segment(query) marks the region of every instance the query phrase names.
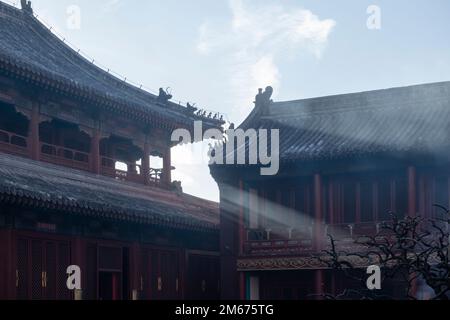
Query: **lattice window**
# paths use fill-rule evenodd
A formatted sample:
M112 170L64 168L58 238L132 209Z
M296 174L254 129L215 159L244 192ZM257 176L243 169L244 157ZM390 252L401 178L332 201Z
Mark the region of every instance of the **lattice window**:
M56 293L56 277L57 263L56 248L56 244L52 242L47 242L45 246L46 250L46 261L44 278L45 284L46 298L49 300L54 300L57 298Z
M31 282L31 294L33 300L37 300L42 299L43 295L43 288L45 285L45 279L42 266L43 264L43 249L42 242L37 240L33 240L31 247L31 259L32 263L31 270L32 281Z
M56 285L57 287L57 295L58 299L69 300L71 296L66 284L67 278L67 273L66 275L67 268L70 264L70 246L65 243L60 243L58 246L58 260Z

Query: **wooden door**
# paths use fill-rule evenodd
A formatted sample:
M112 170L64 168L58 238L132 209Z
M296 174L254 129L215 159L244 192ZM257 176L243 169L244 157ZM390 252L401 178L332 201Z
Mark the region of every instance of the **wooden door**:
M139 283L141 294L141 300L151 300L152 288L153 288L152 267L152 258L151 251L146 248L141 250L141 269Z
M25 239L17 239L17 258L16 281L16 289L17 299L21 300L30 299L30 280L31 282L30 273L30 254L29 241Z
M31 300L40 300L44 298L44 290L45 284L44 280L45 274L44 275L43 246L43 242L40 240L30 240L31 248L30 262L31 270Z
M66 286L67 276L66 272L67 268L70 264L70 248L68 244L63 242L47 241L45 243L45 250L44 254L45 258L44 270L44 278L45 282L44 293L45 299L50 300L67 300L71 298L71 294Z
M17 298L21 300L31 299L32 300L67 300L71 298L71 293L66 286L66 278L67 280L66 270L70 263L70 247L67 242L29 238L19 238L17 241L17 257L16 282Z
M146 300L175 300L181 298L180 267L179 260L177 251L169 250L154 250L149 248L142 250L141 279L142 298Z
M199 300L215 300L220 298L220 289L219 285L220 269L220 264L219 257L215 256L201 255L193 254L188 256L188 299Z
M128 276L127 272L124 272L124 266L129 263L127 254L125 256L126 249L120 246L114 246L100 245L98 249L98 298L102 300L117 300L128 299L129 295L129 289L126 284L128 281Z

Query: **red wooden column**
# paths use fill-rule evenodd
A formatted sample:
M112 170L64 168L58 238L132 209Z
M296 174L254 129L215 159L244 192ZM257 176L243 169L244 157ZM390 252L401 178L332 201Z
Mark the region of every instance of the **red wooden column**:
M411 165L408 169L408 215L411 217L415 217L417 213L417 203L416 199L417 189L417 175L416 168L412 166Z
M40 119L39 108L39 104L37 103L33 103L31 117L29 127L29 133L30 153L31 159L38 161L40 158L40 148L39 129Z
M144 182L147 186L150 182L150 146L149 139L147 136L144 145L143 155L142 164L142 173L144 178Z
M239 182L239 215L237 220L238 234L238 254L241 255L244 253L245 231L245 224L244 215L245 211L244 204L244 198L245 200L244 193L245 191L242 179ZM244 272L239 272L239 297L242 301L246 299L246 278Z
M241 256L242 255L244 251L244 242L246 241L245 236L245 223L244 216L245 212L244 203L244 192L245 192L244 188L244 184L242 180L240 180L239 183L239 216L237 221L238 223L238 252Z
M321 251L322 247L324 235L323 234L323 213L322 190L322 178L320 174L316 174L314 177L314 205L315 211L314 234L314 249Z
M0 267L0 299L5 300L13 300L17 298L16 287L17 276L16 272L17 266L17 260L15 252L15 239L13 231L10 229L0 230L0 256L2 257L2 261Z
M324 234L323 225L323 206L322 187L323 189L322 176L319 174L314 174L314 201L315 215L313 247L314 247L315 251L320 251L323 247ZM315 292L318 300L322 299L321 296L323 293L323 270L315 270Z
M417 171L415 167L411 165L408 169L408 216L412 218L416 217L417 213ZM412 290L411 294L414 296L418 295L417 294L417 287L418 289L417 279L415 279L412 284Z
M140 251L141 253L139 243L134 242L130 249L130 263L131 267L130 269L131 299L134 300L139 300L142 292L141 283L141 279L142 273L140 269L141 262L140 261ZM130 297L123 297L125 301Z
M356 185L356 202L355 209L356 207L355 223L357 224L361 223L362 219L361 204L361 184L359 181Z
M187 283L186 279L188 276L188 258L189 260L188 253L184 250L180 250L178 253L179 268L178 273L179 274L178 279L178 299L184 300L186 299L187 289Z
M93 135L91 141L91 171L96 174L100 174L101 170L100 148L100 132L97 128L93 130Z
M172 148L168 147L164 155L163 162L163 183L167 185L170 185L172 181L172 173L171 154L171 149Z
M322 270L316 270L315 273L315 290L316 300L321 300L323 299L324 289L324 271Z
M334 186L333 182L330 181L328 187L329 193L328 191L329 205L329 210L330 224L332 225L334 224L336 220L335 216L335 212L334 193Z

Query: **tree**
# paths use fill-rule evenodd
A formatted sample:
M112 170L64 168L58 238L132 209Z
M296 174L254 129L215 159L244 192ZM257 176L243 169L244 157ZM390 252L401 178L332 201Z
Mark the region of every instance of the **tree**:
M446 208L436 205L442 212L442 218L426 219L419 217L413 217L399 218L396 214L391 213L392 221L383 224L380 232L375 236L366 236L360 237L354 242L365 249L350 253L338 250L339 244L330 234L330 248L323 251L324 255L317 257L320 261L337 272L342 273L344 277L358 282L362 288L355 290L348 290L337 296L326 295L326 299L395 299L390 296L380 294L376 291L367 289L366 282L368 276L365 271L353 264L352 258L366 259L371 265L378 265L382 271L382 282L385 283L390 280L396 279L404 284L404 297L395 297L395 298L416 299L413 290L418 281L426 284L434 293L433 300L450 300L450 272L449 255L450 235L449 231L450 213Z

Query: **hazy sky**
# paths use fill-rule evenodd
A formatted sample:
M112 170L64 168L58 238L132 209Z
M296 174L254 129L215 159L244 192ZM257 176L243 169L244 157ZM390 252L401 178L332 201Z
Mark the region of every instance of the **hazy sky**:
M287 100L432 82L450 80L450 1L446 0L304 0L98 0L32 0L35 13L78 48L103 65L155 91L160 87L170 87L176 100L195 102L200 107L223 112L231 122L240 123L253 107L252 102L258 88L272 85L275 89L274 100ZM173 178L182 180L185 192L218 201L218 188L210 176L206 160L206 148L198 146L173 150L174 164L177 168ZM367 24L370 15L366 12L370 5L377 5L381 11L381 29L368 29Z

